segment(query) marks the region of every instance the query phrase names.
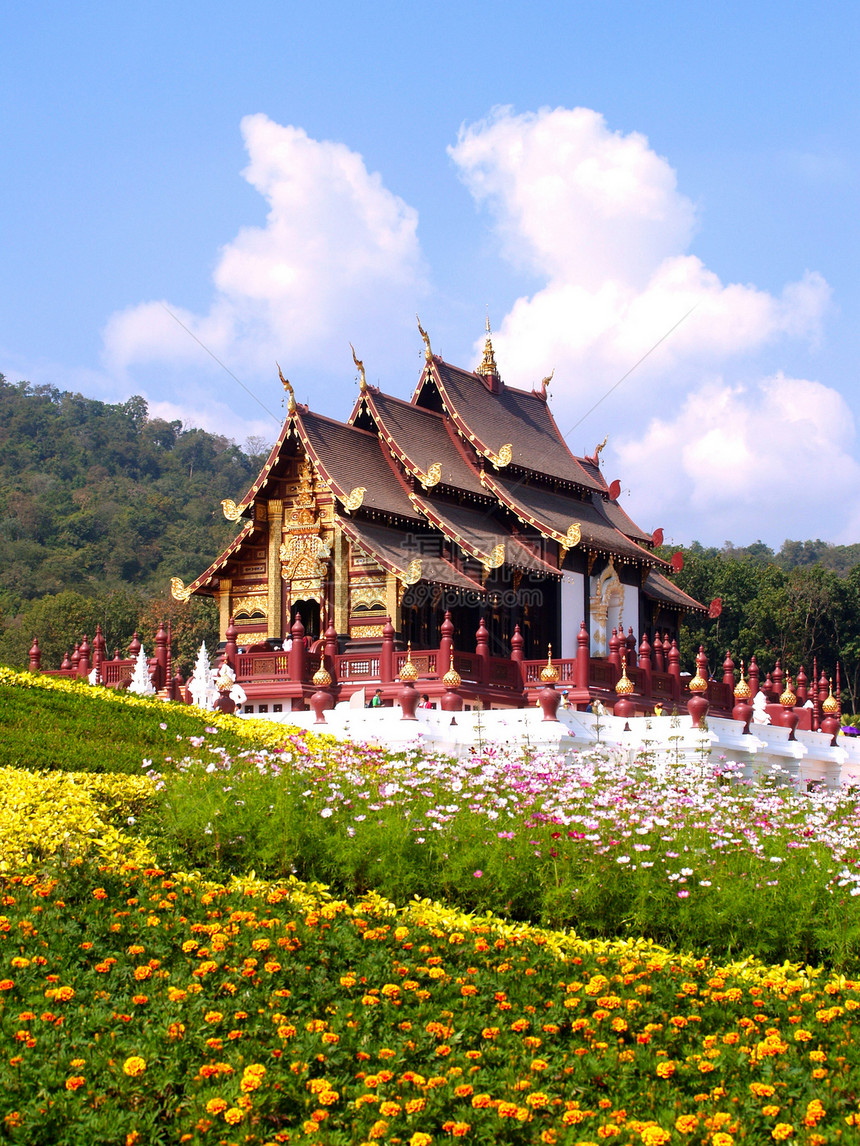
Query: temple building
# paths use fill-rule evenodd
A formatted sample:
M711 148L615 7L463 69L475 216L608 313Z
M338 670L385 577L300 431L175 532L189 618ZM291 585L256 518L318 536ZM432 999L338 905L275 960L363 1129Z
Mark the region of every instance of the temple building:
M245 659L239 677L250 680L249 700L289 698L294 708L306 701L301 682L288 682L288 666L273 658L297 633L310 658L338 658L335 687L386 682L378 660L386 640L397 650L399 664L408 645L429 688L450 666L435 663L427 651L476 650L485 665L481 703L511 704L517 689L504 664L545 661L550 647L561 663L586 653L594 670L609 663L634 665L642 636L654 653L654 670L669 672L668 655L684 610L703 608L668 579L672 568L654 552L663 534L640 529L619 505L620 483L607 484L600 467L600 445L590 457L575 457L568 448L549 409L547 377L531 391L509 387L498 374L489 326L482 361L474 371L456 367L435 354L419 323L426 350L424 366L410 400L386 394L366 382L363 364L356 358L361 390L349 417L342 422L297 403L290 383L280 375L289 397L282 430L259 476L241 502L223 501L224 515L242 527L234 541L188 586L173 578L173 597L206 596L218 601L222 640L267 664L255 675L252 661ZM500 662L496 694L485 664ZM603 681L612 688L617 671Z

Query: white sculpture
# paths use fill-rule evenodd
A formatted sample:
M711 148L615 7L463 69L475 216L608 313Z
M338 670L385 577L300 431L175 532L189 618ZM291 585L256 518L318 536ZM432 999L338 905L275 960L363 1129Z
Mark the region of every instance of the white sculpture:
M187 687L194 705L203 709L213 709L219 695L219 690L211 667L205 641L201 645L193 671Z
M764 692L760 689L757 693L753 701L753 723L763 725L767 725L771 724L771 717L766 710L767 698Z
M129 691L142 696L150 696L155 695L155 689L151 680L146 655L142 644L136 660L131 682L129 686Z

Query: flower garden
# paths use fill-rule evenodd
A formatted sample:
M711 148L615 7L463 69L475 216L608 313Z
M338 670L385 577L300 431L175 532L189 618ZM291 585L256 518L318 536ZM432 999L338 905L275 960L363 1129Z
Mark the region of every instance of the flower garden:
M452 1141L637 1145L860 1142L860 1060L855 1013L860 1011L860 822L850 793L799 795L770 779L744 784L727 768L670 768L658 777L647 759L625 769L604 749L561 761L479 747L460 762L340 744L284 730L0 670L0 737L0 1141L23 1143L394 1143L422 1146ZM19 714L25 704L37 728L46 711L75 743L71 770L36 753ZM88 728L99 730L90 768L80 746Z

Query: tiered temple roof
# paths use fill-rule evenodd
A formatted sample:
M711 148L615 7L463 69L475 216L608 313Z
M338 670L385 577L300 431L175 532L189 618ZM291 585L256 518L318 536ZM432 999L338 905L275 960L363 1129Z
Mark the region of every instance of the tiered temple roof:
M254 485L240 503L224 502L227 517L246 520L241 534L188 588L174 581L174 594L185 598L193 593L218 596L224 622L240 598L259 635L279 639L287 630L297 600L314 600L344 641L361 634L377 636L381 626L356 628L358 616L391 615L398 629L404 591L420 583L469 591L472 601L487 597L503 576L519 586L523 577L555 584L580 577L581 619L589 612L589 600L621 610L622 590L610 600L601 571L608 567L615 583L628 585L628 601L650 601L652 609L678 612L701 607L663 575L668 566L654 551L657 537L638 527L618 503L618 482L608 486L599 467L600 446L592 457L577 458L568 448L548 406L547 378L532 392L507 386L498 375L489 330L482 364L474 371L463 370L434 355L425 332L425 363L410 402L367 386L360 361L361 392L347 421L341 422L297 404L289 382L289 410L276 444ZM636 623L652 623L641 609Z

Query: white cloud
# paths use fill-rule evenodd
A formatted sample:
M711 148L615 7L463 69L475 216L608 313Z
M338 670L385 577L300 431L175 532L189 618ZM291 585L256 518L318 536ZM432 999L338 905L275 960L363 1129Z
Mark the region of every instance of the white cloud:
M270 205L265 227L245 227L222 249L214 274L214 298L207 315L195 315L173 304L147 302L111 316L104 333L106 365L117 374L145 363L201 364L202 350L166 311L166 305L213 354L246 377L253 372L272 372L275 358L290 372L297 364L352 373L347 340L351 340L376 367L390 350L390 327L410 324L424 281L415 210L385 188L379 175L368 172L362 157L341 143L313 140L301 128L279 125L260 113L243 119L242 130L250 161L243 175Z
M772 529L799 528L787 498L771 499L772 474L792 473L811 489L823 449L834 451L832 432L825 438L822 410L838 411L842 443L834 455L845 474L852 473L853 424L840 395L820 383L782 378L750 383L746 393L726 379L731 369L743 378L755 377L752 359L777 352L789 337L816 342L831 294L822 276L810 271L775 295L750 284L725 283L690 250L698 221L694 204L679 192L674 171L641 134L611 132L600 114L587 109L549 109L517 116L504 107L483 122L462 129L450 153L475 201L489 209L504 253L543 279L545 286L516 300L493 339L502 374L511 385L531 386L553 366L552 409L563 432L577 425L584 412L675 326L673 330L619 391L617 399L589 418L587 432L575 436L598 440L610 409L624 484L633 486L648 514L681 487L672 526L683 520L689 536L735 536L763 530L760 518L764 506L785 511L767 520ZM658 407L663 412L641 437L641 426ZM804 487L796 504L814 511ZM762 451L756 437L764 433L770 445ZM802 528L815 530L812 517ZM689 508L705 516L692 519Z
M858 487L860 466L851 454L855 433L852 411L838 392L818 382L776 375L749 386L727 385L721 377L713 378L687 397L675 415L652 417L642 432L617 439L616 454L624 486L630 488L630 498L622 503L647 528L665 526L667 536L719 544L728 538L739 542L760 538L778 546L786 536L836 536L845 526L843 502L832 496L833 490ZM658 511L661 521L652 520Z

